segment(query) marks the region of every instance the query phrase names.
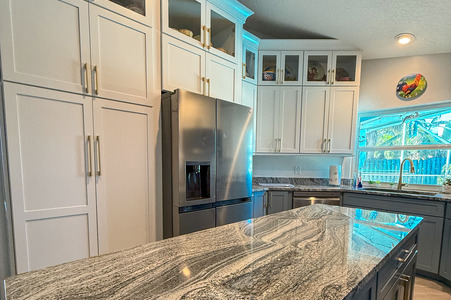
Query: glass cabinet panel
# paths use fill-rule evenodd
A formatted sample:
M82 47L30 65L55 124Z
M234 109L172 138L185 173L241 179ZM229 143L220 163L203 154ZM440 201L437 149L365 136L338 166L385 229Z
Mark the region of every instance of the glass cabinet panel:
M255 64L256 60L256 53L253 52L247 49L246 48L245 55L245 75L246 77L254 80L255 78L255 72L256 66Z
M307 78L306 78L308 82L326 82L327 78L328 59L329 55L309 55L308 57L307 68L308 66L307 74Z
M262 78L261 80L265 82L274 82L276 81L277 55L263 55L262 58L262 75L261 73Z
M120 5L128 9L144 16L145 16L146 7L145 6L145 0L109 0L112 2Z
M229 20L213 10L211 12L211 21L210 46L230 55L235 57L235 31L236 33L235 23Z
M299 55L286 55L285 58L285 66L284 68L285 72L284 77L284 81L299 81L299 64L300 60Z
M201 16L202 10L201 3L194 0L168 0L168 11L169 27L182 33L183 34L199 41L201 40L201 28L202 30L201 21Z
M335 80L336 81L356 81L356 76L357 56L355 55L337 55L336 59Z

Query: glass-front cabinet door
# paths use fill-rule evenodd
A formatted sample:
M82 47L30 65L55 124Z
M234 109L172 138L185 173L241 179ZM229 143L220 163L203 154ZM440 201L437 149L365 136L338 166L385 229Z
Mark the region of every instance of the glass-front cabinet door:
M243 45L243 71L242 69L243 75L243 80L256 84L257 82L257 64L258 50L247 46L248 45Z
M207 48L210 52L227 59L236 62L236 55L237 51L236 47L237 43L236 39L237 29L235 18L218 8L207 2L207 8L206 12L207 22L206 24L207 28Z
M305 67L304 65L303 83L306 85L314 86L318 85L322 86L330 84L331 74L330 76L331 71L332 63L331 65L332 51L309 51L304 53L304 57Z
M259 60L260 64L258 82L259 85L276 85L280 84L282 80L280 72L280 51L259 51Z
M200 48L206 48L207 42L207 32L205 24L205 1L201 0L166 0L162 2L162 10L163 32Z
M283 51L281 55L282 69L281 74L282 72L282 84L287 85L295 85L302 84L303 56L303 51Z
M152 26L151 19L151 0L96 0L91 2L102 7L106 8L126 17L128 17L134 20L149 26Z
M359 85L360 79L360 68L361 56L360 52L350 51L333 51L333 60L332 73L331 84L343 86L348 85Z

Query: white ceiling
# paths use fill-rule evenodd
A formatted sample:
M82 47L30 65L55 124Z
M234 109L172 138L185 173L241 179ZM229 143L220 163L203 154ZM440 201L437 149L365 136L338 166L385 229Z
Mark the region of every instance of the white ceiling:
M362 50L363 59L370 59L419 55L451 52L451 0L297 0L237 0L255 12L254 16L249 17L245 25L245 29L261 38L294 39L315 39L328 38L337 39ZM394 41L395 35L406 32L413 33L416 38L412 44L404 46L397 45Z

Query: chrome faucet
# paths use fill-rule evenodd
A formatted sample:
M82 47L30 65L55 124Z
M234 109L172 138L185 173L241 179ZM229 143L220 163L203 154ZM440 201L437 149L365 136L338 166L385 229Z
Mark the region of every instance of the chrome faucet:
M414 173L415 171L414 165L413 161L409 158L405 158L402 162L400 166L400 172L399 179L397 187L397 190L402 190L402 186L404 186L407 184L402 183L402 177L403 167L404 163L408 160L410 163L410 173Z

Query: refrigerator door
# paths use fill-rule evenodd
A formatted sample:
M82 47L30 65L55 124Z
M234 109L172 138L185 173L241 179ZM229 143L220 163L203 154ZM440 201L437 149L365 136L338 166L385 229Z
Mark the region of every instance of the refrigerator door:
M216 201L221 201L235 199L246 198L252 196L252 158L253 152L252 139L253 133L252 118L252 109L248 107L217 99L217 148L216 152L217 166L216 174L217 178L216 191Z
M216 226L219 226L228 224L245 220L252 218L252 202L248 201L249 202L243 202L241 203L216 207Z
M173 169L173 176L177 176L173 180L174 197L178 198L173 200L174 206L189 206L214 202L215 201L216 147L216 139L215 135L216 119L215 115L216 107L216 100L205 96L177 89L175 94L172 98L172 119Z

